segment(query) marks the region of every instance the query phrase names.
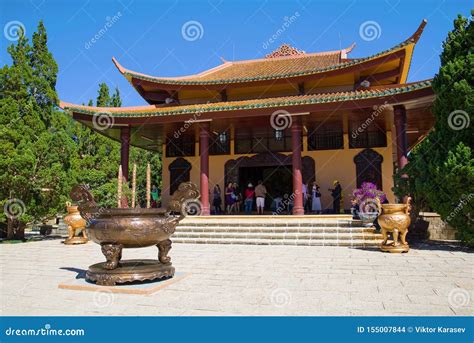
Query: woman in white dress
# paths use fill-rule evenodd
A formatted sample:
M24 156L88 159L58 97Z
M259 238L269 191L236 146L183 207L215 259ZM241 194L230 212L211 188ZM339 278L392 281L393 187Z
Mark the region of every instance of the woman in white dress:
M321 198L320 188L318 184L315 182L313 183L312 192L312 212L318 214L320 214L322 210L320 198Z

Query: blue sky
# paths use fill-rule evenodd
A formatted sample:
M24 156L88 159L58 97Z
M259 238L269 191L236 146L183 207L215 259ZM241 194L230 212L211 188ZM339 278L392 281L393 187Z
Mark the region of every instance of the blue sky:
M40 19L44 20L49 38L49 47L59 65L57 89L61 99L69 102L82 103L96 97L99 82L105 82L112 87L118 86L122 94L124 106L146 104L111 63L111 57L115 56L126 68L158 76L177 76L196 73L221 64L220 58L230 61L262 57L285 43L308 52L333 50L349 46L353 41L358 45L348 57L364 57L396 45L411 35L424 17L429 22L415 50L409 77L409 82L430 78L438 71L441 45L452 25L453 19L460 13L467 17L473 4L469 1L388 0L360 1L329 0L325 1L229 1L225 0L181 1L121 0L93 1L85 0L55 1L41 0L1 0L0 5L0 23L3 30L0 48L0 64L11 63L5 48L10 43L8 29L17 22L21 22L30 37ZM365 24L375 28L375 35L361 34L360 30ZM187 34L182 33L186 23L192 27ZM268 42L272 35L276 37L275 42ZM94 36L100 37L95 42L91 41ZM100 34L108 24L107 32Z

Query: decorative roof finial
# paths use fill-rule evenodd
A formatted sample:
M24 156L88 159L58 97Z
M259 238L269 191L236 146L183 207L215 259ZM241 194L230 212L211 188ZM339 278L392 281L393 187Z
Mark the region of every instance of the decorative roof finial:
M293 47L287 44L282 44L279 48L275 50L271 53L266 55L266 58L275 58L288 56L305 54L305 51L300 50Z

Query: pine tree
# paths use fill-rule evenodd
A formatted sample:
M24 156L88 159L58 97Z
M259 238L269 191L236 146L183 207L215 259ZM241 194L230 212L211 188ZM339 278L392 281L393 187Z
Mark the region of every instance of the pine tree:
M34 220L42 220L53 216L64 208L65 194L70 187L68 175L71 167L70 161L74 151L73 141L68 136L67 121L55 108L56 93L54 89L57 67L47 47L47 40L44 28L41 22L34 36L34 45L30 46L28 38L21 33L19 40L8 48L12 61L11 66L3 66L0 75L0 146L0 199L2 207L15 199L18 212L10 216L7 210L0 214L0 219L8 222L7 238L22 238L25 224Z
M458 230L458 238L470 245L474 245L474 219L472 213L474 206L474 75L474 26L472 21L459 15L454 24L454 28L449 34L443 45L440 70L433 80L433 87L436 97L432 110L436 120L434 130L410 153L408 165L396 176L397 191L399 195L410 193L414 196L417 206L422 209L432 209L441 215L442 219ZM400 175L407 173L409 177L408 181L403 181Z
M111 98L111 101L110 106L113 107L121 107L122 105L122 103L119 90L116 86L114 93Z
M23 239L25 225L34 221L42 221L64 211L64 204L73 185L79 183L89 184L99 203L105 206L112 207L116 206L116 179L120 158L120 144L75 121L56 107L57 97L55 89L58 67L47 45L47 36L44 24L40 22L30 45L28 38L21 33L17 42L7 48L12 60L11 65L5 65L0 70L0 151L0 205L8 210L0 213L0 224L7 223L7 238ZM145 173L146 163L150 161L153 165L152 172L155 184L160 185L161 163L158 155L131 147L131 161L137 161L139 171L138 176L138 188L145 190ZM117 87L111 97L107 85L103 82L99 87L97 106L121 106L120 94ZM94 105L91 99L89 106Z
M94 196L100 205L106 207L115 207L117 186L116 179L120 162L120 144L113 140L102 135L77 122L78 149L80 158L76 162L76 182L81 183L88 184ZM146 197L146 167L149 162L152 167L152 182L159 187L161 186L161 160L158 153L145 150L132 146L130 150L130 170L131 172L133 163L137 163L137 204L145 205ZM109 87L104 83L100 83L99 87L97 101L97 106L101 107L106 106L117 107L121 106L122 102L118 88L115 88L114 92L111 97L109 93Z
M86 126L80 123L76 122L77 150L78 157L74 160L74 166L75 174L74 178L76 183L88 185L95 199L101 207L116 207L117 182L116 180L120 158L120 144L112 139L108 138ZM111 106L111 99L108 86L104 83L100 83L97 98L97 106L102 107L106 107ZM89 100L89 106L93 106L93 101Z
M111 106L111 98L109 93L109 89L106 83L100 83L99 86L98 96L96 100L96 106L101 107L107 107Z
M47 46L47 37L46 30L42 21L40 21L38 27L37 32L33 33L32 42L31 67L32 65L34 79L33 90L33 94L32 94L40 108L46 108L54 106L58 103L57 95L55 89L58 70L57 64Z

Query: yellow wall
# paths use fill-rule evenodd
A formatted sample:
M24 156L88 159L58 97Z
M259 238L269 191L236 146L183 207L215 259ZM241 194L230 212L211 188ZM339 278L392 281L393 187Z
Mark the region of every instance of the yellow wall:
M332 205L332 199L328 188L332 188L333 180L337 179L343 188L344 202L344 208L350 208L350 200L349 195L356 186L356 167L352 159L363 149L348 149L348 135L344 133L344 149L335 150L303 151L301 156L310 156L315 160L316 180L321 187L323 208L330 208ZM393 186L393 178L392 137L391 132L387 132L387 147L373 149L383 156L382 171L382 177L383 191L387 194L389 202L394 202L394 196L391 189ZM224 164L228 160L250 155L236 154L229 155L209 156L209 185L211 190L217 182L224 191ZM170 179L168 166L177 158L169 158L163 157L163 190L162 194L163 200L163 204L166 205L170 199L169 191ZM198 155L191 157L184 157L192 166L189 180L199 185L200 158ZM196 149L197 155L199 150L199 144L196 142ZM306 138L303 145L306 149ZM163 151L167 151L164 146ZM233 140L230 145L233 146Z
M332 198L328 188L332 188L333 181L338 180L343 188L344 204L344 208L350 208L350 195L356 186L356 166L353 160L356 155L363 150L362 148L354 149L348 149L348 135L344 133L344 150L329 150L305 151L302 156L310 156L315 160L316 180L321 187L322 195L321 200L324 208L332 206ZM387 132L387 147L379 148L371 148L383 156L382 171L382 183L383 191L387 194L389 202L394 202L394 196L391 189L393 186L393 168L391 132Z

